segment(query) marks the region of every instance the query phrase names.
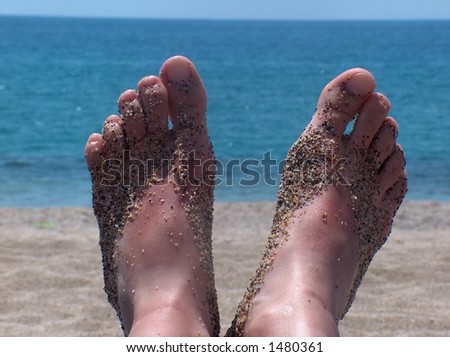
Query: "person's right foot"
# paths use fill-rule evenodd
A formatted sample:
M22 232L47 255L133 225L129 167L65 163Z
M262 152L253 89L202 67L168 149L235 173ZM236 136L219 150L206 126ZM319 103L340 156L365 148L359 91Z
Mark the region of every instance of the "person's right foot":
M110 116L105 122L102 135L92 133L86 146L86 158L92 178L94 211L99 225L106 292L122 323L126 335L177 336L217 336L220 330L212 261L211 240L214 174L214 157L206 125L206 93L201 80L193 64L186 58L179 56L166 60L161 69L160 78L153 76L142 79L138 85L139 92L128 90L119 97L120 116ZM174 127L169 129L169 113Z
M343 73L327 85L320 96L317 110L309 125L288 153L277 202L271 234L259 268L251 281L227 336L299 336L338 335L338 323L350 307L358 287L374 255L383 244L390 232L394 216L406 192L406 176L404 153L396 141L397 123L387 115L391 104L383 95L374 93L375 81L370 73L362 69L353 69ZM354 127L349 135L344 134L346 126L357 115Z

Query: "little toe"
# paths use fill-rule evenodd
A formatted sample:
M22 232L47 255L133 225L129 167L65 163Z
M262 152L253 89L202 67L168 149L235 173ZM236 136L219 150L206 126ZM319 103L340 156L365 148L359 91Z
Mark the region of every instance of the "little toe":
M342 135L347 125L357 113L367 99L373 92L375 88L375 81L372 75L367 70L357 68L346 71L331 81L323 90L319 98L316 112L311 122L311 127L316 127L323 126L332 134L340 136Z
M407 190L407 175L406 170L403 170L400 175L397 181L386 191L385 196L383 200L386 202L387 206L392 212L396 212L402 202Z
M386 210L386 222L384 228L383 236L388 236L391 230L393 221L392 218L397 211L401 204L407 191L407 174L404 169L396 182L386 191L382 202Z
M168 91L169 99L169 111L172 119L175 132L177 137L181 139L181 144L186 146L191 149L194 148L199 150L203 147L209 147L209 141L206 123L206 103L207 105L206 93L201 79L195 67L191 61L185 57L177 56L169 59L162 66L160 75L161 79Z
M383 95L378 93L372 95L364 104L361 109L350 136L349 142L353 145L364 148L368 148L379 129L385 120L390 108L390 101Z
M382 194L386 192L395 184L402 175L405 169L405 160L404 153L400 145L396 144L392 152L382 165L380 169L379 175L380 179L380 193Z
M370 146L370 151L374 152L380 166L388 157L392 152L396 143L396 139L398 135L398 125L396 121L391 117L387 117L378 131L373 140Z
M90 135L86 144L85 149L85 156L87 163L88 168L91 173L98 167L100 166L103 159L104 147L103 138L101 134L95 133Z

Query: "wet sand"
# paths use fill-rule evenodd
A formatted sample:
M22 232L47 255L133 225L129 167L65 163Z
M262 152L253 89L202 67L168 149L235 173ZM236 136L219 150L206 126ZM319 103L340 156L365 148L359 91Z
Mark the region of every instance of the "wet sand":
M103 292L102 270L97 225L91 208L22 209L14 208L0 208L0 336L122 336L120 325ZM341 323L340 329L343 336L450 336L450 203L407 201L400 209L394 222L394 229L387 243L375 257L361 285L352 308ZM213 230L216 284L218 292L223 334L234 316L235 310L262 254L273 216L273 203L224 203L216 205Z

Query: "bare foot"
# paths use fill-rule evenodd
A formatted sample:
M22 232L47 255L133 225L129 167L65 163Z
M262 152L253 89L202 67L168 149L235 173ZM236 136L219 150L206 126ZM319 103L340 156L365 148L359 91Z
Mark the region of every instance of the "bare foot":
M85 150L93 186L93 205L100 231L100 242L103 259L105 286L109 301L116 310L126 335L179 336L205 336L218 335L220 330L212 263L211 238L213 199L214 157L206 126L206 94L201 80L193 64L186 58L178 56L170 59L163 64L159 77L145 77L138 83L138 91L128 90L119 97L120 117L113 115L106 119L102 134L91 134ZM172 120L173 128L169 127L168 115Z
M251 281L227 335L234 336L329 336L338 335L338 321L343 318L353 301L357 289L374 255L387 239L391 229L393 218L406 192L406 175L404 154L396 142L397 124L388 114L390 103L382 94L374 93L375 81L370 73L362 69L353 69L343 73L327 85L320 96L317 110L310 124L289 151L277 200L276 211L271 232L260 266ZM346 126L357 114L357 119L350 135L343 134Z

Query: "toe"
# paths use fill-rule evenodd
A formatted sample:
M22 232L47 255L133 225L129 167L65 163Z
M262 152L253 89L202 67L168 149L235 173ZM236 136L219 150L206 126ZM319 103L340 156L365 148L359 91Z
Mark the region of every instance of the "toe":
M90 135L86 144L85 149L85 155L88 167L92 174L94 169L100 166L103 158L103 154L104 150L102 134L95 133Z
M168 91L169 99L169 111L172 119L175 132L179 139L181 144L197 149L209 146L209 140L206 125L206 93L201 79L193 63L187 58L180 56L176 56L171 58L164 63L161 69L160 77Z
M119 159L122 157L124 148L124 137L123 126L124 124L122 118L116 115L112 115L106 119L103 126L103 136L105 152L108 158Z
M123 116L128 106L133 100L137 99L138 96L135 90L130 89L125 91L119 96L118 103L118 107L119 111Z
M405 159L403 151L400 145L396 144L392 152L382 165L380 169L379 175L380 179L380 190L381 194L385 193L395 184L405 171Z
M370 146L370 150L375 153L375 157L377 157L380 166L385 161L392 152L396 143L396 139L398 135L398 125L393 118L388 117L383 123L374 138Z
M400 206L405 195L407 190L407 175L406 170L402 170L402 171L396 182L386 191L384 199L383 199L387 206L391 211L395 213Z
M384 95L376 93L372 95L364 104L360 111L354 127L350 136L350 143L359 147L368 148L379 129L385 120L390 108L390 103Z
M363 104L372 93L375 87L375 81L372 75L367 70L356 68L347 71L343 73L330 82L323 90L319 99L316 112L311 122L312 127L324 126L327 130L335 135L342 135L347 125L359 111Z
M138 96L140 104L145 114L147 129L153 136L167 132L168 128L168 117L169 113L168 95L167 90L158 77L150 76L142 79L138 84Z
M386 210L386 223L385 221L383 236L387 236L391 230L393 221L392 218L394 216L401 204L407 191L407 174L405 170L403 170L400 176L393 186L387 190L383 199L383 206Z
M124 124L124 131L127 143L130 149L138 145L141 139L145 137L147 133L146 122L146 117L144 111L138 98L138 94L132 90L128 90L120 95L118 102L119 106L119 110L122 115Z

